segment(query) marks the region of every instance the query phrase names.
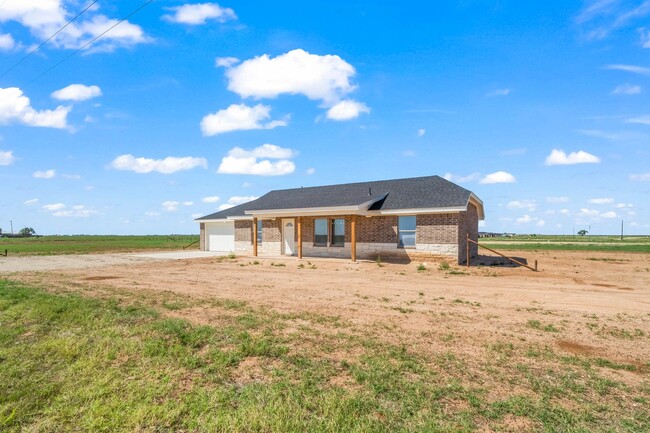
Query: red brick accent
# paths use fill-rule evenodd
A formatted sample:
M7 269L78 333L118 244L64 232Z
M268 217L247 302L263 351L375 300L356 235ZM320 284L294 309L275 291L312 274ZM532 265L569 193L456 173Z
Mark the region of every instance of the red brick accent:
M455 244L458 239L458 230L459 218L458 214L430 214L426 215L417 215L416 220L416 242L419 244Z
M398 242L397 226L398 218L397 216L380 216L371 218L363 217L358 217L357 222L357 242L378 243L395 243L396 246Z
M275 219L273 220L262 220L262 242L281 242L281 219Z
M235 220L234 227L235 225L235 241L249 242L252 244L253 240L252 225L253 225L252 220Z
M478 209L473 203L469 203L467 212L459 212L458 239L459 250L458 259L459 263L466 263L466 239L468 233L471 240L478 241ZM478 247L476 244L470 243L470 257L474 257L478 255Z

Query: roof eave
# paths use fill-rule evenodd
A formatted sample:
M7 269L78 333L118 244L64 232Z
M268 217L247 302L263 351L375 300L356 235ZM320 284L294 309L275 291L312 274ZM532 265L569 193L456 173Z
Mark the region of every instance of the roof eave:
M466 207L468 207L470 203L474 204L477 208L479 221L480 220L484 220L485 218L484 208L483 201L477 196L472 192L470 192L470 194Z
M466 206L452 206L448 207L422 208L416 208L394 209L387 210L369 211L364 214L368 216L393 215L406 215L429 214L454 213L462 212L467 210Z
M243 212L247 215L260 218L261 217L301 216L336 215L364 214L375 203L385 198L387 193L372 197L370 200L357 205L341 206L329 206L306 208L272 209L249 210Z

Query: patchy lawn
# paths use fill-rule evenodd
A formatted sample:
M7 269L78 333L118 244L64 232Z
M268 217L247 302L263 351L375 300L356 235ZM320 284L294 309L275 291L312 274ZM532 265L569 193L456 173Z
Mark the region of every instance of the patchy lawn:
M0 279L0 431L49 431L362 432L439 431L443 432L504 431L640 432L650 430L650 368L648 334L650 314L624 310L613 313L597 305L592 314L537 302L501 302L500 288L480 297L467 290L474 280L498 286L517 285L501 271L473 269L471 274L456 275L435 266L388 265L345 269L338 264L310 262L277 267L278 262L214 259L161 264L156 276L141 274L149 265L62 274L44 273L25 276L28 283ZM177 280L197 284L196 268L213 271L214 284L199 292L173 292ZM299 292L276 292L274 287L288 284L304 288ZM383 282L362 290L360 284L371 275ZM587 266L622 266L608 261L584 260ZM289 304L279 294L297 298ZM364 310L375 313L359 319ZM326 285L339 274L341 281ZM534 290L531 297L545 298ZM522 280L534 274L520 273ZM644 266L638 273L647 278ZM490 332L472 332L482 327Z

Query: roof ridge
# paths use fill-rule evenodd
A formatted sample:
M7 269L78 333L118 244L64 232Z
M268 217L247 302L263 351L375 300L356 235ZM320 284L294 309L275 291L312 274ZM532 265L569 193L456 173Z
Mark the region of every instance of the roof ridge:
M438 175L432 175L428 176L422 176L403 178L398 178L366 181L343 183L339 183L333 184L312 186L281 189L270 190L267 194L272 192L283 191L302 190L312 188L322 188L340 186L349 186L365 184L372 183L381 183L399 181L410 181L418 179L439 178L447 181L457 186L459 186Z

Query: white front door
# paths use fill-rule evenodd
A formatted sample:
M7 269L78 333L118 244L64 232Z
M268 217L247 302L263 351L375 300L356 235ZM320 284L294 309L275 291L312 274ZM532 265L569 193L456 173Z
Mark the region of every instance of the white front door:
M283 238L283 255L294 255L295 251L295 236L294 219L283 219L283 232L282 230Z

